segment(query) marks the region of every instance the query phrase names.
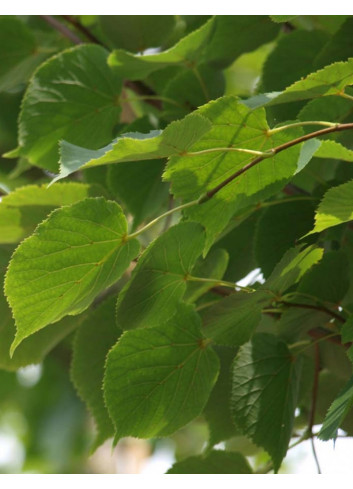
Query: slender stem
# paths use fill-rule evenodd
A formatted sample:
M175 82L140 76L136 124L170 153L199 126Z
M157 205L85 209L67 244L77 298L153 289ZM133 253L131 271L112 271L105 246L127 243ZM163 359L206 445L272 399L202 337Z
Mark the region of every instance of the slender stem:
M126 102L140 101L143 100L149 101L153 100L167 103L172 104L178 107L182 107L183 106L171 98L155 95L139 95L141 96L133 97L127 97L121 98L121 101Z
M327 341L331 342L340 346L343 346L339 339L340 337L338 333L336 332L331 333L327 334L326 330L321 330L321 328L316 328L310 331L309 330L308 335L315 339L315 341L309 343L309 344L298 351L296 351L296 355L305 351L309 348L310 348L314 345L319 343L323 341Z
M344 92L343 92L339 94L340 97L353 101L353 96L350 95Z
M312 394L312 398L309 416L308 429L308 433L310 437L313 455L317 468L318 473L321 474L321 470L315 447L313 431L313 425L314 427L316 409L318 390L319 381L320 365L320 361L319 346L317 342L314 346L315 356L314 376Z
M194 309L197 311L197 312L204 309L209 307L217 303L218 303L219 300L217 299L215 300L204 303L201 304Z
M218 147L216 148L211 148L203 150L192 152L187 152L182 154L182 156L196 156L217 152L239 152L257 156L261 156L264 158L268 158L273 156L272 151L268 151L264 152L260 151L241 148L227 147Z
M166 219L163 228L163 232L164 232L170 227L172 220L172 212ZM171 211L174 207L174 199L172 195L170 193L169 197L168 206L168 211Z
M258 474L266 474L272 470L273 470L273 463L274 462L270 461L253 473ZM308 439L308 434L306 433L288 447L288 450L290 450Z
M229 290L225 289L223 289L220 287L215 286L217 287L211 287L210 291L215 294L218 295L225 297L229 296L231 294Z
M272 148L272 155L275 155L289 148L306 141L317 137L336 132L353 129L353 123L347 123L345 124L337 124L333 127L329 127L312 133L307 134L295 139L276 147ZM212 189L210 190L200 198L198 203L201 204L206 202L211 199L214 195L224 188L228 184L250 169L264 160L264 156L259 156L240 169L235 172L222 182Z
M210 99L210 98L207 87L206 86L202 77L201 76L199 71L195 65L194 67L193 65L192 70L195 76L199 82L204 95L207 103Z
M310 125L318 125L328 127L334 127L338 125L339 124L331 122L323 121L300 121L291 124L285 125L271 129L267 131L267 134L272 135L284 130L296 127L298 127Z
M316 200L316 201L320 200L316 197L302 196L298 196L296 197L288 198L271 201L260 203L255 207L258 208L262 208L289 202L302 201L311 201Z
M83 42L77 35L64 25L57 20L57 19L52 16L48 15L40 15L42 16L38 16L41 18L59 32L65 37L75 44L82 44Z
M226 287L231 288L234 290L238 289L251 293L255 291L256 290L249 287L238 286L236 283L211 278L204 278L191 276L187 276L187 281L201 282L208 283L213 283L215 287L218 286L218 287L222 286Z
M137 237L141 234L146 231L157 223L161 220L165 218L175 212L180 211L187 208L197 204L199 200L195 200L171 209L156 218L140 229L136 231L137 232L128 235L126 239L129 240Z
M280 301L281 303L282 304L288 307L304 308L309 309L317 310L328 314L342 323L346 322L345 321L345 320L342 316L335 312L329 309L322 305L315 305L303 303L297 303L284 301Z

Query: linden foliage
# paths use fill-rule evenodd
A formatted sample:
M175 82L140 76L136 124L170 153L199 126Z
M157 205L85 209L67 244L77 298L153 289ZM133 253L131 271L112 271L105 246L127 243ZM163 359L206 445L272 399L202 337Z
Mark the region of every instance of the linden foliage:
M246 473L279 470L290 445L312 437L335 440L339 428L353 437L352 388L353 294L353 60L351 37L353 17L237 16L104 16L55 19L65 30L54 28L38 17L0 17L0 139L1 155L0 254L4 293L0 299L0 368L11 371L50 359L59 343L71 351L71 379L96 424L95 449L111 436L115 443L123 437L178 439L178 430L207 425L208 447L180 458L168 473ZM237 282L255 270L251 277L238 286ZM225 451L214 447L224 441Z

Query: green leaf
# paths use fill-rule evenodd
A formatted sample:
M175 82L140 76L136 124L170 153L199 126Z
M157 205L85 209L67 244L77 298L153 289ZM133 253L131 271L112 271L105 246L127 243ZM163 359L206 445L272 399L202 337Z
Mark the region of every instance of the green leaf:
M261 91L281 91L293 83L307 75L312 71L313 63L315 59L329 37L321 30L316 30L308 31L301 29L296 29L279 38L275 47L266 59L263 68L261 80ZM299 102L292 104L281 105L270 108L268 112L271 120L280 121L295 118L304 102Z
M132 164L128 162L112 165L108 167L107 180L108 187L114 197L126 205L127 210L134 216L134 228L142 221L149 217L154 216L157 211L161 209L163 203L168 201L168 187L165 183L161 182L161 177L165 164L164 160L144 160L140 161L136 161ZM97 168L99 172L103 169Z
M308 235L319 232L329 228L349 221L353 219L353 206L352 202L353 196L353 180L329 189L325 194L316 212L315 219L315 225L312 231Z
M40 363L43 359L61 340L75 329L79 325L82 320L83 316L79 318L65 318L56 324L52 325L28 338L18 347L12 358L10 358L10 348L15 336L16 330L11 311L2 290L0 292L0 369L14 371L27 365ZM3 282L6 269L11 256L12 249L6 246L0 246L0 281Z
M251 294L238 292L220 300L214 305L205 309L203 316L204 330L208 337L212 338L216 344L238 346L248 342L261 319L261 311L265 301L269 300L268 295L261 293L253 293Z
M171 182L173 195L186 201L196 199L215 187L254 159L255 155L236 151L236 149L245 149L263 152L299 136L302 132L291 129L270 134L264 108L251 110L234 97L225 96L202 107L196 112L212 122L212 128L192 146L185 155L170 157L164 176L165 179ZM217 235L224 229L232 215L241 209L270 196L279 191L296 171L300 148L296 146L271 158L266 158L258 165L245 172L223 188L208 202L189 209L185 212L189 219L200 222L206 228L208 236L207 247L211 245ZM236 148L233 152L228 148Z
M206 334L218 344L225 345L240 346L250 339L260 322L262 309L266 303L269 303L274 294L280 294L299 281L311 266L321 259L324 250L313 247L309 247L301 251L294 248L287 251L275 268L267 281L255 293L248 293L238 292L220 300L215 305L208 307L202 314Z
M19 123L19 141L20 153L25 156L33 164L52 171L56 172L58 167L58 143L63 137L71 143L97 149L108 143L113 138L113 128L117 123L121 108L119 98L122 84L120 78L111 71L106 63L108 52L98 45L80 45L62 52L41 65L32 78L23 100Z
M279 340L273 335L262 333L254 336L252 341L243 346L234 361L233 368L233 382L231 408L234 422L237 427L256 444L264 448L270 455L273 461L275 471L277 472L286 453L291 436L298 393L299 361L292 356L285 343Z
M324 254L322 259L319 263L314 265L304 276L301 280L297 290L301 293L310 295L318 298L323 301L339 304L345 295L349 287L349 263L346 255L344 251L331 251Z
M225 249L229 255L229 262L227 270L224 276L226 280L238 281L244 277L250 272L256 268L256 264L252 247L248 245L253 241L258 214L253 214L239 224L222 238L216 242L214 246Z
M199 318L190 306L179 307L178 313L168 322L153 328L125 332L108 356L104 384L105 400L116 430L115 441L125 436L133 436L143 438L166 436L176 431L200 414L207 400L218 375L219 365L218 358L201 334Z
M127 222L119 206L102 198L91 198L54 211L47 220L40 224L33 235L20 244L12 257L5 280L5 291L15 319L17 330L16 337L11 349L12 354L23 339L49 324L57 321L67 314L75 315L85 310L99 293L117 281L139 250L138 240L127 240Z
M353 151L347 148L338 142L329 140L325 140L321 142L319 147L316 151L314 155L315 157L324 158L330 158L349 162L353 162Z
M110 45L115 48L120 48L135 52L142 52L148 48L160 46L167 38L174 27L175 21L175 17L171 15L103 15L99 17L99 23L103 33L109 41Z
M321 327L333 317L325 312L310 309L289 307L281 315L281 317L277 325L277 330L280 337L288 343L293 343L298 341L301 339L308 339L306 335L309 330ZM312 303L308 300L304 300L301 296L300 301L302 303Z
M288 22L297 17L298 16L292 15L270 15L270 17L274 22L279 23L283 23Z
M277 204L264 209L258 221L254 240L256 261L265 277L268 277L279 260L288 249L294 246L300 237L311 229L314 221L314 208L313 200L302 200L293 201L289 198L288 202L284 199Z
M281 293L286 291L290 287L299 281L308 270L316 263L320 261L323 255L323 249L314 246L310 246L300 251L300 248L292 248L286 252L278 264L277 264L269 278L263 286L263 288L272 291L273 293L281 295Z
M322 67L336 61L344 61L348 58L352 56L353 44L351 33L353 26L353 18L349 16L345 21L329 40L325 46L316 58L314 63L315 67Z
M10 357L10 349L15 337L16 330L10 309L3 294L0 294L0 301L0 369L11 371L15 371L22 367L40 363L52 349L68 335L78 327L84 318L84 315L77 318L67 317L52 325L35 333L31 336L25 339L17 348L12 357Z
M38 48L35 37L29 28L17 18L3 15L0 19L0 91L9 91L16 88L20 85L27 81L35 67L43 61L47 55Z
M208 43L204 57L204 61L220 68L224 68L231 63L241 55L253 51L264 44L272 41L277 35L279 31L279 27L272 23L268 17L261 15L220 15L215 17L215 28L212 37ZM234 40L236 32L236 43Z
M186 290L188 280L197 259L201 254L204 246L205 234L201 226L196 223L180 223L159 236L144 252L134 270L131 278L118 297L116 316L118 326L125 330L140 327L146 327L159 326L175 314L176 307L183 297Z
M46 218L51 211L58 207L75 203L88 197L98 195L99 191L97 187L85 184L72 182L60 184L48 188L47 185L28 185L18 188L2 198L0 206L0 224L1 228L0 243L15 243L20 241L25 237L32 233L37 225Z
M353 316L351 315L350 315L344 324L342 328L341 333L342 344L349 343L353 343ZM351 345L346 352L347 356L353 364L353 345Z
M168 470L167 474L251 474L252 472L251 468L246 459L241 453L233 452L229 452L218 450L213 450L205 456L194 456L176 463Z
M115 324L115 298L111 297L94 310L81 325L76 334L74 343L72 364L71 365L71 377L76 388L80 396L87 405L93 416L96 426L97 432L93 447L94 449L101 445L106 439L114 435L114 428L112 422L109 417L107 409L104 403L102 387L104 372L105 361L109 350L113 347L121 333Z
M328 37L321 31L307 31L299 29L291 32L279 39L277 44L266 60L264 65L261 83L264 91L279 91L284 89L297 80L311 72L314 58L323 46Z
M269 105L271 105L315 98L330 95L339 95L339 92L353 83L353 58L351 58L345 62L336 62L316 72L311 73L302 80L297 81L284 90L284 91L269 102Z
M209 446L211 447L222 441L228 440L230 438L237 435L238 433L231 418L230 406L231 386L232 379L231 376L231 365L237 350L229 347L217 347L215 351L218 355L220 362L220 372L216 383L210 396L204 411L204 415L207 421L209 429Z
M352 376L343 389L339 394L330 407L325 418L323 425L318 435L319 439L326 441L330 439L335 439L337 436L337 431L353 404L353 378Z
M204 51L209 41L214 28L214 20L210 19L198 29L185 36L175 45L166 51L156 54L139 56L120 50L116 50L111 53L109 57L108 62L111 66L118 69L119 73L122 73L125 78L133 80L138 80L143 79L157 70L173 65L178 66L191 67L199 61L200 54Z
M96 151L76 146L65 141L61 142L60 149L61 156L60 163L60 175L54 181L61 179L80 169L109 164L130 161L152 160L158 158L165 158L174 154L182 153L186 151L206 132L210 129L211 125L208 120L197 114L191 114L182 120L173 122L162 132L155 130L147 134L135 133L125 134L109 145Z
M205 259L199 258L193 270L193 274L198 277L217 279L222 279L228 264L229 257L227 251L219 248L211 250ZM187 289L183 300L191 303L194 302L211 288L215 285L211 283L192 282L187 283Z
M183 70L175 76L171 78L162 93L163 97L171 101L165 100L163 104L163 112L165 117L169 119L176 119L184 117L191 111L206 103L211 99L215 99L223 95L225 87L224 75L220 70L216 70L206 65L201 65L193 70Z

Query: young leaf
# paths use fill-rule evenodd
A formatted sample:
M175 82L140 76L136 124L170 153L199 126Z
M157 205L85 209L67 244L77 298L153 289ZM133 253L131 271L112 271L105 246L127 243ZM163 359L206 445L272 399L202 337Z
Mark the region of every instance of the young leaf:
M213 450L205 456L194 456L176 463L168 470L167 474L251 474L252 472L251 468L246 459L242 454L235 452L229 452L218 450Z
M293 358L285 343L279 340L273 335L263 333L255 335L251 341L242 347L233 364L233 380L231 409L235 425L256 444L264 448L270 455L273 461L275 471L277 472L286 453L291 436L298 393L298 379L299 371L298 360Z
M119 96L122 84L120 78L109 69L106 62L108 53L101 46L91 44L78 46L62 52L41 65L32 78L22 103L22 108L19 120L19 151L33 164L52 171L57 172L58 152L58 142L64 138L74 144L87 146L93 149L99 148L112 139L113 129L117 122L120 111Z
M116 314L118 326L124 330L140 327L149 327L161 325L175 314L176 307L184 295L189 277L197 259L201 254L204 246L205 234L203 229L198 223L180 223L161 235L144 251L134 271L131 279L123 289L118 298Z
M353 180L329 189L324 196L316 212L314 229L308 233L309 235L315 233L320 232L331 227L347 222L353 219L353 206L352 202L353 196Z
M208 120L197 114L191 114L182 120L172 122L163 132L154 130L147 134L135 133L124 134L115 141L107 146L98 150L89 150L63 141L60 146L60 175L54 181L61 179L80 169L120 162L148 160L162 158L185 152L204 134L212 127Z
M74 343L72 364L71 365L71 377L81 398L84 400L92 414L96 425L97 432L93 447L94 449L101 445L106 439L114 435L114 429L104 402L102 387L106 357L109 351L116 342L122 331L116 327L114 315L115 309L115 298L111 297L94 310L81 325L76 334Z
M325 441L331 439L335 439L337 436L337 431L353 404L353 378L352 376L343 389L335 400L330 407L328 411L322 427L320 431L318 436L320 439Z
M77 314L86 309L99 293L117 281L139 250L139 243L135 239L127 240L127 222L119 206L102 198L90 198L54 211L47 220L40 224L33 235L20 244L12 257L5 280L5 289L16 323L17 331L15 340L12 346L12 354L23 339L49 324L57 321L67 314Z
M143 438L166 436L176 431L200 414L207 400L218 375L219 364L217 356L210 348L207 341L201 334L200 319L190 306L182 305L172 320L153 328L129 331L123 334L117 344L108 354L104 384L105 400L116 430L115 441L125 436L133 436Z

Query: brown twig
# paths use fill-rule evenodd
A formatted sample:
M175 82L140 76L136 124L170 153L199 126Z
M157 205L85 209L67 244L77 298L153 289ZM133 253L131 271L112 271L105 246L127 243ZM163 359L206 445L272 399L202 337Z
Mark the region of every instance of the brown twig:
M226 297L230 295L236 291L229 290L231 289L227 289L220 287L214 287L210 289L211 292L221 296Z
M57 20L55 17L47 15L43 15L39 16L41 18L47 23L59 32L65 37L69 39L72 42L77 45L82 44L83 42L78 36L67 27Z
M85 35L86 38L90 41L97 44L102 45L105 47L103 43L95 36L84 26L75 18L69 15L62 15L61 17L64 19L80 32Z
M314 374L311 405L310 409L308 425L308 432L310 437L313 455L317 468L318 473L321 474L321 470L315 447L314 441L313 428L315 420L316 407L317 401L318 389L319 383L320 363L320 359L319 344L315 342L314 347L315 357Z
M307 134L271 149L271 155L273 156L291 147L311 139L332 133L353 129L353 123L348 123L344 124L339 124ZM235 172L222 182L202 196L199 200L199 204L205 203L226 186L241 175L269 157L268 155L262 155L257 157L240 169Z
M344 346L342 347L347 348L351 345L347 344L343 345L341 341L340 336L337 332L337 336L328 336L330 333L328 331L321 328L314 328L310 330L309 330L307 334L314 339L322 339L326 338L329 342L333 343L339 346Z
M280 303L288 307L295 307L300 308L311 309L327 313L327 314L332 316L335 319L344 324L345 320L342 316L335 312L329 309L322 305L315 305L303 303L298 303L283 301Z

